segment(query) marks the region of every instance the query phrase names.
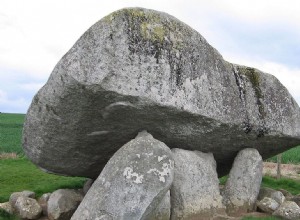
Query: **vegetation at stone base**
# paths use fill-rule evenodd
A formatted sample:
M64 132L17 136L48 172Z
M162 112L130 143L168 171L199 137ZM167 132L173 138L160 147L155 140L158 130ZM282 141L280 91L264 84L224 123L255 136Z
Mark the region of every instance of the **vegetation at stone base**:
M280 220L280 218L274 217L270 216L272 217L263 217L259 218L255 217L246 217L241 220Z
M295 195L300 193L300 181L293 180L285 178L282 178L278 180L274 178L268 176L264 176L266 177L263 177L262 186L271 188L276 189L284 189Z
M19 218L6 212L5 210L1 209L0 210L0 220L19 220Z
M0 116L0 153L11 153L13 152L19 154L23 154L23 152L21 146L21 142L22 130L25 117L25 115L23 114L15 114L1 113Z
M272 188L277 190L282 189L284 189L295 195L299 194L300 192L300 181L284 178L278 179L278 180L274 178L268 176L264 176L262 182L262 186ZM226 182L228 178L228 176L224 176L219 179L221 185L225 185Z
M8 201L10 194L14 192L26 190L34 191L38 197L45 193L54 191L61 188L82 188L85 180L85 178L75 177L67 177L50 174L48 174L40 170L31 163L28 159L24 158L19 158L17 159L4 159L0 160L0 202L4 202Z

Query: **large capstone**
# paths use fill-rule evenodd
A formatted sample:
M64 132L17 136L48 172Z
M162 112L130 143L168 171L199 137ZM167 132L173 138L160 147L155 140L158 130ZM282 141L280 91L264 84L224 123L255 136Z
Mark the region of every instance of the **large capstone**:
M109 159L119 148L132 139L139 131L146 130L172 148L179 148L213 153L218 165L218 175L227 174L237 153L244 148L257 148L264 159L300 144L300 120L299 107L284 86L273 76L253 68L227 63L218 52L196 31L184 23L165 13L139 8L128 8L114 12L100 20L89 29L84 34L57 64L45 86L36 94L27 113L24 127L23 144L26 155L37 165L47 171L66 175L81 176L96 178Z

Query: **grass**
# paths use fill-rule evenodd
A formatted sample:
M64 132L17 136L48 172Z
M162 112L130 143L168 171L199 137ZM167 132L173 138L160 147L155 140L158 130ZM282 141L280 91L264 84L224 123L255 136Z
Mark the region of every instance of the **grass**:
M300 181L293 180L285 178L282 178L278 180L268 176L264 176L266 177L263 177L262 185L263 187L267 187L275 189L284 189L295 195L300 193Z
M1 175L0 184L0 190L1 188L0 197L0 202L4 202L8 201L10 194L14 192L19 191L27 190L34 191L37 195L37 197L41 196L43 193L52 192L57 189L64 188L81 188L86 178L74 177L67 177L50 174L44 172L40 170L35 166L26 158L20 158L18 159L6 159L0 160L0 177Z
M285 164L300 164L300 146L298 146L293 148L292 148L287 151L285 151L282 155L282 163ZM266 160L269 162L277 162L277 157L275 156L268 159Z
M6 212L5 210L1 209L0 210L0 220L19 220L19 218L14 215L12 215Z
M43 194L43 193L52 192L57 189L62 188L81 188L86 178L72 177L67 177L50 174L48 174L40 170L25 157L21 145L22 130L25 117L25 114L13 114L1 113L0 116L0 185L0 202L4 202L8 201L10 194L17 191L30 190L35 192L39 196ZM4 218L2 213L0 216L0 220Z
M16 114L0 113L0 153L11 153L13 152L18 154L22 154L23 152L21 146L21 142L22 130L25 117L25 115L23 114Z
M262 185L263 187L267 187L275 189L284 189L295 195L299 194L300 192L300 181L288 179L286 178L282 178L278 180L274 178L268 176L264 176L262 180ZM223 176L223 177L219 179L221 185L225 185L226 182L228 178L228 176Z
M253 217L246 217L241 220L280 220L280 218L275 217L271 216L269 217L259 217L261 218Z

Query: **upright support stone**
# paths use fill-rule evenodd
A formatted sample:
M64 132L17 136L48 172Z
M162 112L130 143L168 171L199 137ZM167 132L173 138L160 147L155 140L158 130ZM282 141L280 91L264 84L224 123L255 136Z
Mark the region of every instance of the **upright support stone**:
M239 152L235 159L223 192L223 203L225 204L227 213L234 216L254 210L256 202L259 192L262 179L262 171L263 167L262 158L257 150L248 148Z
M165 144L155 139L151 135L146 132L141 132L137 137L126 144L115 153L104 168L100 175L95 181L71 219L74 220L90 220L99 219L112 220L117 219L140 220L145 220L151 217L161 203L170 188L173 181L173 173L174 163L171 151Z
M161 202L153 212L153 214L146 220L170 220L171 205L170 196L170 190L169 190L164 197Z
M225 208L222 203L222 200L219 189L219 182L216 170L216 163L212 154L199 152L200 151L190 151L179 149L172 149L175 163L175 178L171 190L171 219L175 220L208 219L212 218L215 214L225 213Z

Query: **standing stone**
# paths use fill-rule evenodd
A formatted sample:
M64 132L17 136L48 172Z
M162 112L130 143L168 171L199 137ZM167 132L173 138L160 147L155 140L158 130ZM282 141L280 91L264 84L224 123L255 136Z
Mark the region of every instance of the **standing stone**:
M48 205L47 210L49 219L52 220L69 220L75 211L82 200L83 198L82 194L77 192L76 190L68 189L61 189L54 191L50 196L50 197L48 201Z
M219 52L210 45L197 31L170 15L157 11L140 8L127 8L112 13L102 19L86 31L83 35L58 63L46 83L35 96L27 113L23 133L23 142L24 152L33 162L47 171L66 175L83 176L95 179L108 161L116 151L135 136L137 131L147 130L157 138L173 148L183 148L214 153L219 175L228 173L237 152L245 148L257 148L265 159L300 144L300 109L285 87L273 76L253 68L231 64L223 59Z
M139 133L137 137L126 144L116 152L107 164L84 198L82 202L72 217L72 220L84 220L104 219L111 220L115 219L142 220L146 219L151 216L155 210L163 200L173 181L173 173L174 163L171 151L165 144L155 139L151 135L144 131Z
M15 212L20 218L25 219L37 219L42 213L42 209L36 200L28 197L23 196L19 196L16 201L14 206Z
M170 220L171 202L170 194L170 190L169 190L164 197L160 203L150 216L150 217L147 218L147 220Z
M235 159L223 192L223 202L226 207L227 214L232 215L240 215L238 214L249 212L254 210L256 202L259 192L262 179L262 173L263 165L262 158L257 150L248 148L243 150L239 152Z
M291 201L286 201L272 214L275 216L281 217L281 218L289 220L299 220L300 218L300 209L298 205L295 202Z
M212 154L208 153L204 153L197 151L190 151L179 149L172 149L175 165L174 173L175 177L171 189L171 219L174 220L207 219L211 218L216 214L221 213L225 213L225 208L222 203L222 199L220 195L219 186L219 182L216 170L216 163Z

